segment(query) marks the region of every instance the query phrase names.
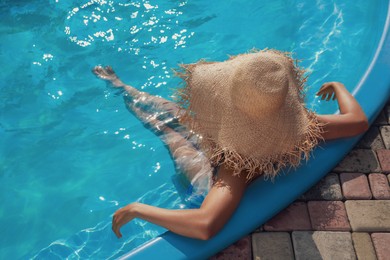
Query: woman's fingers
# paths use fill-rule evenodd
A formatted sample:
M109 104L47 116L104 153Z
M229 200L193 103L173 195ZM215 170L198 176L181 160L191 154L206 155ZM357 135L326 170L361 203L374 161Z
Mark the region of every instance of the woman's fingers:
M328 101L332 99L334 100L337 97L334 94L334 92L330 92L328 91L326 92L319 93L316 95L320 96L321 100L325 100Z
M131 206L130 204L118 210L114 213L112 220L112 229L115 234L119 239L120 237L121 239L122 235L120 231L120 228L128 222L134 218L134 217L131 213Z
M322 87L321 87L319 91L318 91L316 95L320 96L324 91Z
M324 90L328 88L329 84L326 83L322 85L320 89L320 91Z
M322 85L320 89L317 93L318 96L323 95L323 94L328 92L329 90L328 86L330 85L327 84L323 84L325 85Z
M113 216L112 225L112 230L119 239L117 231L118 229L117 220L116 215Z
M117 237L117 238L121 238L122 236L121 232L120 231L121 226L119 225L115 225L115 227L113 227L113 231Z
M324 90L319 90L321 91L318 91L316 95L319 96L323 95L324 94Z
M120 229L122 225L121 225L117 223L113 224L115 223L113 223L112 229L115 234L117 237L117 238L121 238L122 236L121 231L120 233Z
M327 101L328 101L333 98L334 93L329 93L327 96L326 102Z
M319 91L318 91L316 95L321 97L321 100L325 100L328 101L332 99L333 100L337 99L336 98L336 95L335 95L332 83L327 83L323 84Z
M114 214L112 222L112 229L115 234L119 239L120 237L121 239L122 235L120 231L121 226L125 223L121 223L122 217L119 215L121 214L118 209L118 211Z

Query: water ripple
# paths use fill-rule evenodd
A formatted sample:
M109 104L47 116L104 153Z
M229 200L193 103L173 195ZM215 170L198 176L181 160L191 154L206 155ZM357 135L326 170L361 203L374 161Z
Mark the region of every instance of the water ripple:
M157 236L166 230L156 226L148 222L139 219L135 219L122 228L123 238L119 240L115 237L111 229L111 218L99 223L93 227L84 229L66 239L61 239L54 241L34 255L32 259L113 259L120 256L137 246L144 241L148 240ZM180 199L177 195L177 191L172 189L165 183L146 193L137 200L140 202L156 205L161 207L170 208L177 207L177 205L182 205ZM100 196L98 200L105 201L106 199Z
M169 4L157 4L156 1L137 1L126 3L98 0L92 0L86 3L74 6L68 13L64 30L70 41L82 47L89 47L98 42L112 42L111 46L119 52L127 52L139 55L142 49L151 46L165 44L169 44L175 49L179 47L185 47L187 39L192 37L193 33L189 32L179 25L181 22L179 18L183 13L179 9L184 5L183 3Z

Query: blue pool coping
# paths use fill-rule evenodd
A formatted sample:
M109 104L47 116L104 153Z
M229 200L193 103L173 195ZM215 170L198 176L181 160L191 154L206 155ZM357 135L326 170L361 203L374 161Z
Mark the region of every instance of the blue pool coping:
M277 178L274 183L259 179L249 186L238 208L224 228L212 239L205 241L183 237L168 231L138 247L124 255L119 259L154 259L160 257L167 256L171 259L205 259L217 253L246 235L252 232L287 206L322 178L338 164L356 144L360 137L344 139L324 143L314 151L311 159L296 170ZM390 1L387 10L387 15L383 32L375 55L366 72L352 93L361 105L371 124L379 114L390 97L390 32L389 28L390 18Z

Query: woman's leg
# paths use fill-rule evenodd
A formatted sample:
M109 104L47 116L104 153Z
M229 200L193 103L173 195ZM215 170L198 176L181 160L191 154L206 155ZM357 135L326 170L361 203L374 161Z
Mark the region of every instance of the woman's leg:
M92 71L96 76L111 83L114 88L123 88L133 101L135 105L142 107L146 107L150 109L164 113L169 113L173 116L178 116L180 110L177 104L173 102L167 100L163 98L151 95L145 92L140 91L133 87L122 82L110 66L103 67L99 66L95 66Z
M128 109L132 112L151 130L156 134L159 135L164 142L169 148L171 154L174 154L179 147L190 145L191 146L193 145L187 141L180 133L173 129L169 126L169 122L162 121L158 119L159 115L157 114L152 114L144 112L141 108L135 107L131 104L127 104L127 107L132 106Z
M158 120L156 115L151 115L136 107L132 107L132 111L137 117L141 119L148 128L155 132L167 146L171 155L175 162L177 167L184 173L195 189L198 188L208 189L212 181L213 170L214 170L206 156L195 147L183 135L184 130L182 132L174 130L168 126L166 122ZM207 178L207 187L197 187L205 184L205 178Z
M97 66L92 71L100 78L109 81L115 87L124 89L128 95L124 96L126 107L134 114L146 125L162 139L169 149L172 157L175 161L177 167L185 174L187 178L195 188L202 186L202 189L206 189L211 185L213 169L209 161L187 138L189 134L187 130L184 126L179 125L175 116L178 112L178 108L176 104L161 98L150 95L144 92L141 92L129 85L124 84L117 76L111 67L101 67Z

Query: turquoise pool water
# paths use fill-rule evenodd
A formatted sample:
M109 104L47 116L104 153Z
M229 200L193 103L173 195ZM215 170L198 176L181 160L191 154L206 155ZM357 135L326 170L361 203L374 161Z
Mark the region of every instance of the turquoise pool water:
M180 62L188 63L203 58L222 61L229 54L237 54L253 48L267 47L294 52L310 72L307 91L307 106L321 113L333 113L337 107L335 103L322 103L313 95L323 82L334 80L342 81L352 90L362 76L373 56L382 30L386 8L384 1L295 1L222 1L81 1L1 1L0 6L2 17L0 21L0 63L2 70L0 74L0 135L0 259L31 258L43 259L70 258L115 258L163 232L162 228L137 220L123 228L124 238L117 240L110 230L111 214L119 207L136 200L168 208L188 207L172 181L175 170L168 152L159 139L142 126L124 107L123 100L92 75L91 68L98 64L111 64L124 81L153 94L169 98L179 82L169 70Z

